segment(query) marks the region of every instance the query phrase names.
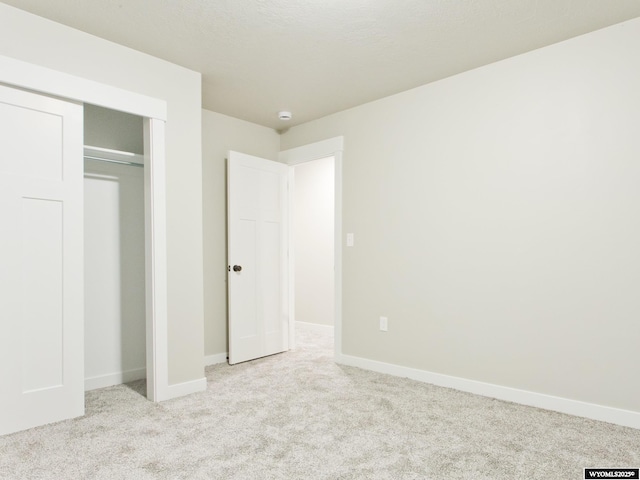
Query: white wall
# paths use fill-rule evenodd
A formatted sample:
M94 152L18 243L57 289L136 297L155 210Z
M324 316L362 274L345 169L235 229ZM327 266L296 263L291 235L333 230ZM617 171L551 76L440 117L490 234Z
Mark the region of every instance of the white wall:
M166 101L167 107L166 140L168 287L167 305L168 311L168 384L173 385L203 379L203 265L202 242L202 174L201 135L201 74L27 13L0 3L0 54Z
M640 146L638 131L640 123L640 18L289 129L282 137L282 150L340 135L345 137L343 180L343 229L356 235L356 246L344 249L343 318L343 353L368 359L570 399L640 412L640 388L637 346L640 335ZM378 316L389 317L389 332L378 331Z
M228 150L232 150L277 161L280 139L279 135L272 129L210 111L202 110L202 148L203 152L202 169L204 243L205 354L208 359L215 355L223 359L227 351L227 290L226 215L226 159Z
M326 325L334 325L334 170L334 159L331 157L297 165L294 168L294 180L295 190L294 195L293 216L295 264L295 319L302 322Z

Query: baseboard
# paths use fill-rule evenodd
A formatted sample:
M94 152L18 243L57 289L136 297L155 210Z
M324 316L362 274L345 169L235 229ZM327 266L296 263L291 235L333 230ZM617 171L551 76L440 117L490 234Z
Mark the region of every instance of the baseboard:
M122 372L118 372L110 374L91 377L85 379L85 391L88 391L134 381L146 378L146 368L141 368L137 369L134 369Z
M205 377L199 379L187 382L171 385L168 386L166 391L160 401L163 401L188 395L194 393L205 391L207 387L207 382Z
M640 429L640 412L626 410L594 404L528 391L425 371L347 355L336 355L336 363L344 365L357 367L377 372L406 378L431 384L525 405L587 418L633 428Z
M334 334L334 326L310 323L299 321L295 322L296 329L299 328L302 330L304 330L321 333L326 334Z
M224 352L226 353L222 353L206 356L204 358L204 365L205 367L222 363L227 363L228 359L228 353Z

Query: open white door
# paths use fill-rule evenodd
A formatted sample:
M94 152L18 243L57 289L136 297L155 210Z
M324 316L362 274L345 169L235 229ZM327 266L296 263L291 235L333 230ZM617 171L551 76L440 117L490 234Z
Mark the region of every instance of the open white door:
M84 414L83 341L83 218L82 105L11 88L0 86L0 434L10 433Z
M288 166L280 163L231 151L228 156L228 266L229 334L229 363L234 364L288 350L288 325L289 321L288 304L288 197L287 190Z

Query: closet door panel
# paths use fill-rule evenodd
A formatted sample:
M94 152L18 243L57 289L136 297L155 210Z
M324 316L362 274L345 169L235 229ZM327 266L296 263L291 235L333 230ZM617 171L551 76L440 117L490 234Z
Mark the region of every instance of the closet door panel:
M0 265L0 366L0 435L81 415L84 411L83 373L83 266L82 109L80 105L0 85Z

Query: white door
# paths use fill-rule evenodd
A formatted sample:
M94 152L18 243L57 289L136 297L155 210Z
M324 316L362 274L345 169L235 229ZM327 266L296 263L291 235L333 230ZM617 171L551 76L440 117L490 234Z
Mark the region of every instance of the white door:
M287 262L289 234L288 227L288 196L287 189L288 169L286 165L236 152L228 152L228 241L229 363L234 364L288 350L288 266Z
M83 210L82 109L81 105L11 88L0 86L0 435L77 416L84 415L83 346Z

